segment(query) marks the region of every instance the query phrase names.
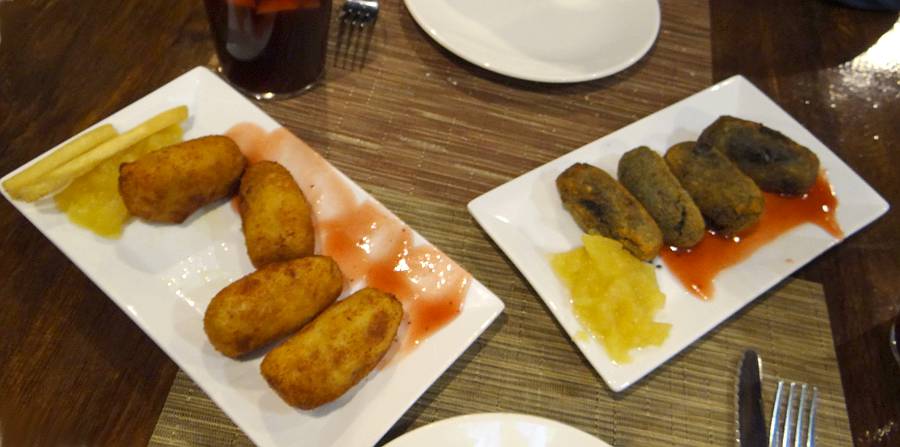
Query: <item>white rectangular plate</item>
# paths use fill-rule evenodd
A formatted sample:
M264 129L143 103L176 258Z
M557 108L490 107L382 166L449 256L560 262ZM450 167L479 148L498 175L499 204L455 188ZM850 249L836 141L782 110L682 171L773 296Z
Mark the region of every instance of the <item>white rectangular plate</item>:
M620 155L643 144L662 153L673 144L698 138L701 131L722 114L764 123L808 147L817 154L838 198L836 217L847 237L888 211L888 203L807 130L743 77L735 76L535 169L474 199L468 206L471 213L531 284L572 339L612 390L622 391L652 371L793 272L839 242L817 226L809 225L798 227L763 247L746 260L718 275L715 280L715 294L711 301L702 301L689 293L665 267L657 270L659 286L667 298L666 305L657 315L657 320L672 323L670 336L661 347L645 348L634 352L632 363L614 364L599 343L592 338L576 337L584 329L572 312L569 293L555 275L548 262L550 254L565 251L581 245L581 231L563 207L555 186L555 178L575 162L590 163L615 176Z
M209 300L228 283L253 271L245 248L240 218L231 205L223 201L199 212L182 225L154 225L132 220L119 240L107 240L70 223L48 198L32 204L11 200L4 190L3 195L150 336L259 446L311 445L361 446L374 444L483 331L503 309L503 302L476 280L472 280L460 315L408 354L374 372L337 401L310 412L289 408L267 385L259 372L260 356L243 362L229 359L214 351L203 332L203 316ZM238 122L252 122L269 131L280 125L207 69L198 67L97 124L111 123L121 132L161 111L179 105L188 105L191 115L185 126L185 139L222 133ZM344 180L359 198L372 198L345 176ZM416 244L428 243L416 233Z

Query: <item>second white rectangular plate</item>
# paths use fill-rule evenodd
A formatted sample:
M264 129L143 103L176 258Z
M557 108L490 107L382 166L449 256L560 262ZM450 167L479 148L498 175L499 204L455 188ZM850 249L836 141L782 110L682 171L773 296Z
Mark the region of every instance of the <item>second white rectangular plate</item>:
M569 293L555 275L548 262L549 255L581 246L581 231L563 207L555 186L555 178L575 162L591 163L615 176L618 159L628 150L645 145L662 153L675 143L697 139L703 129L721 115L730 115L762 123L785 134L817 154L838 198L836 218L847 238L889 210L887 202L814 136L743 77L735 76L533 170L474 199L467 205L473 216L528 280L575 343L613 391L622 391L658 367L790 274L840 241L813 225L799 226L764 246L745 261L722 272L715 279L715 295L711 301L703 301L691 295L665 267L657 270L660 288L667 298L666 305L657 316L657 320L672 323L670 336L661 347L652 347L634 351L632 362L620 365L612 362L601 345L591 337L576 337L584 329L572 312Z

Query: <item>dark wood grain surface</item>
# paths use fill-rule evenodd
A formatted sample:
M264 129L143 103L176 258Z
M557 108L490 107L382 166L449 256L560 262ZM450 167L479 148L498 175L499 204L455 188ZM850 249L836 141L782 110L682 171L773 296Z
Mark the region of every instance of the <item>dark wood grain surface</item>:
M265 107L267 111L316 146L334 163L382 199L411 200L434 198L455 209L465 223L464 202L491 187L692 93L669 84L653 67L672 67L669 76L697 76L701 85L739 73L746 75L837 153L892 203L900 198L897 145L900 141L900 36L896 14L850 10L824 1L740 2L712 0L711 8L713 66L692 64L711 47L705 34L692 34L687 20L675 21L681 40L661 40L650 57L620 75L596 82L567 86L542 86L505 79L473 67L434 45L409 19L397 30L375 29L374 38L415 42L402 74L434 78L393 92L389 99L414 106L428 102L441 113L421 116L407 136L392 134L398 115L375 116L364 130L346 129L345 117L328 114L327 101L321 109L303 110L304 102L294 100ZM4 200L0 205L0 429L3 445L144 445L149 438L177 368L100 290ZM0 1L0 173L5 174L63 139L124 106L194 66L207 64L213 53L201 2L176 0L36 1ZM887 348L887 325L900 308L900 216L894 211L804 269L800 276L824 283L854 437L857 446L900 444L900 373ZM342 101L368 101L384 85L405 85L399 73L373 62L379 77L354 76L353 57L338 58L321 93ZM441 168L478 169L456 163L440 146L482 144L473 137L506 140L512 134L524 144L542 145L528 155L486 151L490 174L452 179L458 172ZM391 159L367 142L375 137L398 144L421 144L433 156L410 165ZM443 110L438 93L448 86L472 98L473 110ZM396 163L390 189L379 189L379 181L360 167L360 162ZM420 229L442 224L423 216L401 216ZM693 11L678 1L662 2L671 15ZM334 142L316 129L343 127L342 140ZM499 107L485 110L474 108L485 95ZM521 278L511 278L510 287L522 288ZM403 9L399 2L388 1L386 7ZM432 240L441 247L454 242ZM540 120L542 129L527 125ZM342 144L351 150L330 150Z
M144 445L149 438L177 368L150 339L42 235L4 200L0 205L0 353L0 419L3 446L57 445ZM0 172L6 173L80 130L114 112L190 68L209 59L212 47L200 1L0 1Z

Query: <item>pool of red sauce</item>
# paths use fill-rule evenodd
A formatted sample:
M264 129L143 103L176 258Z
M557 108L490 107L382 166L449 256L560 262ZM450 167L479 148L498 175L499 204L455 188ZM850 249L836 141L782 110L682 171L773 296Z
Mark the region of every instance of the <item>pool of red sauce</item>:
M409 228L379 204L370 199L360 201L341 174L308 145L284 128L278 128L269 133L253 123L242 123L234 126L226 132L238 145L251 163L263 160L277 161L290 171L313 207L318 252L336 260L345 277L345 288L363 284L394 294L404 306L405 321L401 328L401 350L408 351L454 319L460 312L472 277L439 250L428 244L414 246L413 233Z
M697 246L687 249L680 249L672 247L663 250L660 254L663 261L668 268L688 290L702 299L711 299L714 293L713 279L723 270L744 260L762 246L801 224L810 223L818 226L840 241L844 236L843 232L836 221L834 213L838 203L832 188L824 174L820 174L815 184L807 194L799 197L791 197L765 193L765 208L759 222L753 227L738 236L732 237L724 237L709 231ZM784 262L793 263L793 259L787 258Z

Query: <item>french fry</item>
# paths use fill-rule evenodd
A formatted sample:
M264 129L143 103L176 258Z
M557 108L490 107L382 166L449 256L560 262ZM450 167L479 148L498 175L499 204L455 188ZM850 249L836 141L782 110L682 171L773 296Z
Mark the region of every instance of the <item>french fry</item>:
M84 133L14 176L3 182L4 189L15 199L23 199L22 194L23 189L40 181L42 177L63 164L77 157L99 145L115 137L118 133L112 125L106 124Z
M37 200L59 189L72 180L86 173L108 158L131 146L141 140L167 127L178 123L186 119L188 115L188 110L186 106L179 106L163 112L151 118L132 129L105 142L50 172L43 181L24 188L20 191L22 199L29 202Z

